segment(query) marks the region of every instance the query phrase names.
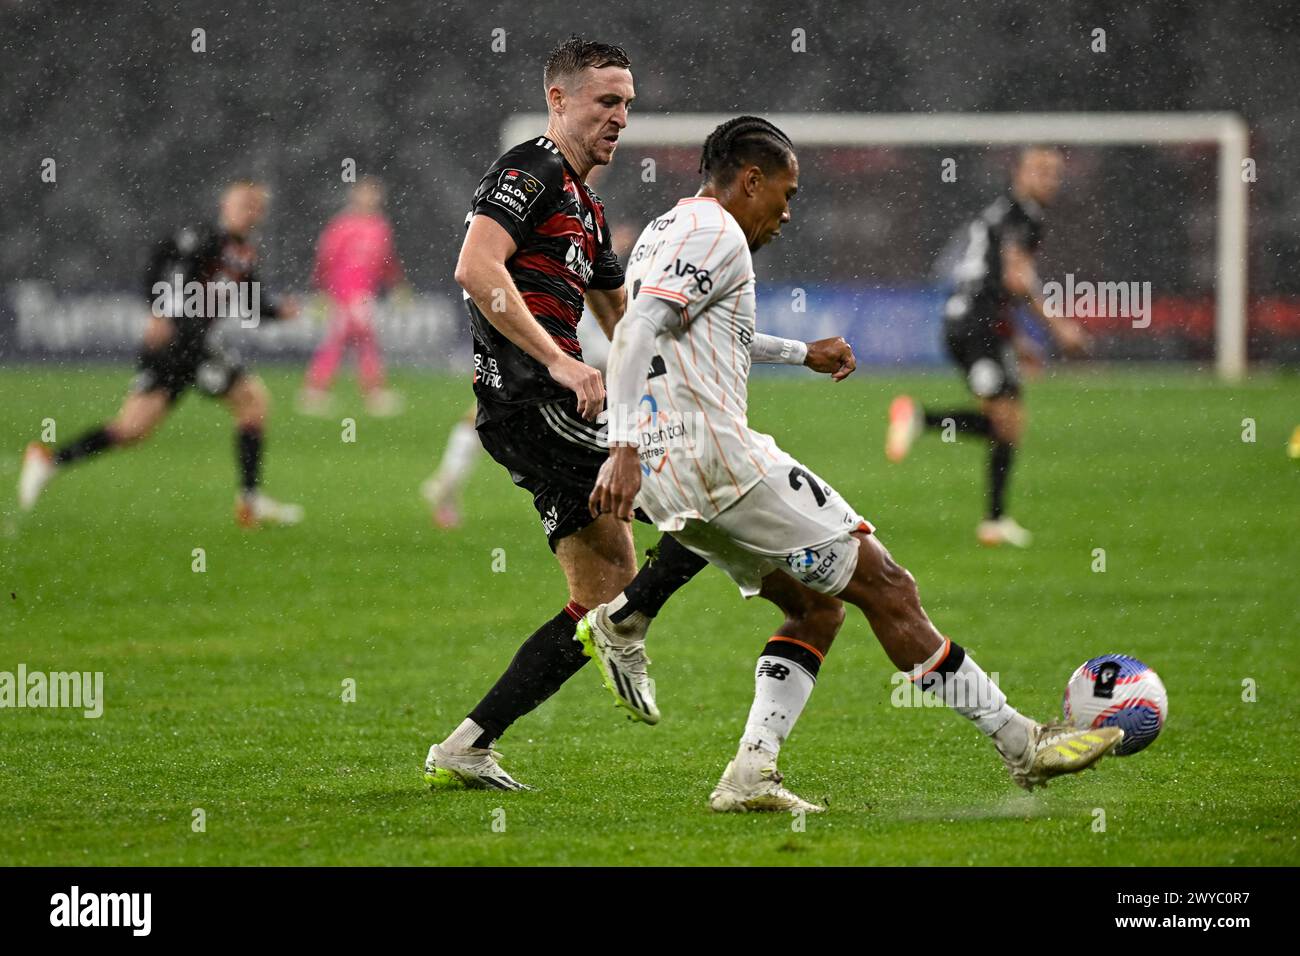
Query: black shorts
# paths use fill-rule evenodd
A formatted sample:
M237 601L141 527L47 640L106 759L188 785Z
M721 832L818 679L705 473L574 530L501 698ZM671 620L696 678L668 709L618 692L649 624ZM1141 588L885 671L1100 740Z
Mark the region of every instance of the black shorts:
M980 319L945 320L945 341L950 356L963 372L971 392L978 398L1017 397L1022 392L1017 357L1012 340L994 331L990 324Z
M215 346L206 343L189 348L171 346L158 350L145 350L139 357L137 374L132 384L132 392L143 393L161 390L167 393L169 404L174 404L189 387L194 386L202 393L211 397L224 397L245 373L245 368L236 354L226 352Z
M483 422L476 427L482 444L491 457L508 470L514 483L530 492L552 551L561 539L583 529L594 520L588 510L588 500L601 467L608 455L605 439L606 427L581 419L576 412L576 397L524 407L507 418Z

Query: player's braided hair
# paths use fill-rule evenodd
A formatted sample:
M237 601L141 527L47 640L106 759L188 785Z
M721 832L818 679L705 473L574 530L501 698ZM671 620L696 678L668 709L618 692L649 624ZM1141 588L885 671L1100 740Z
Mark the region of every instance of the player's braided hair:
M707 179L719 184L729 182L736 172L748 165L757 165L767 174L788 164L794 153L793 143L780 129L764 119L753 116L740 116L721 124L706 139L701 156L699 170Z
M574 34L553 49L547 56L544 69L544 87L549 89L559 77L575 74L588 67L599 69L611 66L630 69L630 57L620 46L587 40Z

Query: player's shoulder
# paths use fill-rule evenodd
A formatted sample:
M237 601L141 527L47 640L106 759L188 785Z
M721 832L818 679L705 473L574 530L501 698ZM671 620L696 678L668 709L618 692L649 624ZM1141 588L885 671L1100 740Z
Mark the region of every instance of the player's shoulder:
M652 222L651 226L682 239L692 241L707 241L711 244L726 245L747 245L743 230L733 216L716 200L708 197L694 196L680 200L674 207Z
M215 225L210 223L191 223L176 228L162 241L169 246L180 256L190 256L209 248L217 241L219 231Z
M565 170L563 157L557 145L547 137L541 136L516 145L501 155L492 166L489 174L501 177L512 170L515 174L527 174L544 186L563 181ZM515 179L517 175L509 178Z

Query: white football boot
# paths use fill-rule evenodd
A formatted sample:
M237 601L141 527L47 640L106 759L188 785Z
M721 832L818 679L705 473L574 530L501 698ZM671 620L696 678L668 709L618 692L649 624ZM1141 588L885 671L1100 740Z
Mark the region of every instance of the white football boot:
M646 671L650 661L645 652L645 637L650 621L640 612L635 612L617 624L610 620L606 605L602 604L588 613L578 624L574 639L582 645L584 654L597 662L604 686L614 695L617 704L627 710L632 718L653 725L659 721L660 714L655 701L655 684Z
M52 454L46 446L38 442L32 442L26 447L22 462L18 486L19 505L22 511L27 512L33 509L41 493L55 475L57 468Z
M304 509L296 504L279 502L258 491L240 493L236 503L236 521L243 528L255 528L264 525L290 526L300 523L304 516Z
M312 417L328 417L333 413L334 407L333 397L327 390L305 387L297 394L296 405L297 410L300 414Z
M460 752L450 751L435 743L429 750L424 769L424 778L433 790L474 789L492 789L510 791L524 791L535 789L513 779L498 763L501 754L487 748L469 748Z
M430 509L431 519L435 526L445 530L457 528L461 525L462 519L456 500L456 496L438 474L433 474L420 485L420 492Z
M728 764L719 782L709 797L710 808L716 812L783 812L802 811L806 813L822 813L825 808L807 801L782 786L783 778L776 766L776 758L756 748L744 747L740 755Z
M889 461L897 463L902 461L924 429L925 421L921 406L914 399L901 394L892 400L889 411L889 424L886 443L886 455Z
M996 520L984 520L977 526L977 537L981 545L988 547L995 547L1005 544L1020 548L1028 548L1032 542L1032 534L1008 515Z
M1008 754L995 734L994 743L1014 782L1025 790L1032 790L1036 786L1046 786L1047 780L1057 776L1077 772L1092 766L1122 741L1124 734L1122 729L1114 727L1078 728L1059 722L1036 724L1029 728L1027 741L1019 754Z
M373 390L366 395L364 401L367 413L374 417L385 418L397 416L405 410L405 399L397 392L384 388L379 388Z

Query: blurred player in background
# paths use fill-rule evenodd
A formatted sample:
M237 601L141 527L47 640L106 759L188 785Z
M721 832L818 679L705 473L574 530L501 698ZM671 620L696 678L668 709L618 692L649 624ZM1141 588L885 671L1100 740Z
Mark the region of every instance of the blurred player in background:
M436 469L421 485L421 494L430 509L431 518L436 527L446 529L459 527L461 523L461 493L470 476L479 453L482 449L475 426L477 406L471 406L465 415L452 427L442 456Z
M374 300L402 281L403 271L394 246L392 227L383 212L384 190L380 180L366 175L352 186L346 208L332 219L320 236L314 273L315 283L328 297L330 318L328 330L309 365L303 390L299 396L299 410L306 414L323 415L330 412L330 386L347 348L356 349L360 387L368 413L377 416L391 416L402 411L401 397L385 387L385 371L373 324Z
M978 541L987 546L1007 544L1025 548L1031 541L1030 533L1006 513L1007 488L1015 454L1025 428L1018 360L1035 367L1042 364L1042 354L1031 338L1015 327L1014 304L1025 301L1066 354L1085 355L1089 344L1087 334L1071 319L1050 315L1044 308L1042 289L1035 267L1035 256L1043 236L1043 210L1053 202L1060 188L1064 159L1059 149L1036 146L1021 151L1014 170L1010 192L994 201L964 231L963 251L951 274L952 292L945 306L944 328L947 351L964 373L970 391L979 401L979 410L930 411L908 396L896 396L890 408L886 452L890 461L901 462L922 430L952 428L957 432L984 436L989 440L987 514L977 528Z
M31 511L45 486L63 467L113 448L130 445L145 439L166 419L182 395L191 387L225 402L236 422L236 455L241 483L235 513L239 525L294 524L303 518L300 506L273 501L259 490L269 392L259 377L247 371L236 354L223 350L216 338L214 322L235 312L229 299L214 304L214 292L233 289L242 297L237 309L260 299L260 317L292 318L299 306L291 297L281 301L260 292L256 248L250 237L265 215L269 194L264 184L239 180L222 191L217 224L183 230L159 243L152 252L143 289L151 308L135 381L116 418L52 452L35 441L27 447L19 480L20 508ZM189 297L191 287L199 293L197 302ZM181 299L171 291L180 287Z
M703 146L701 190L648 224L630 259L626 277L633 291L627 314L616 328L609 366L609 455L590 497L591 512L631 521L637 505L671 536L730 575L746 598L761 595L785 612L786 622L764 648L755 672L755 696L739 748L710 797L711 809L722 812L822 810L783 787L777 757L814 688L819 667L843 616L841 599L859 607L893 664L936 693L991 739L1015 782L1027 789L1092 764L1124 737L1118 728L1079 729L1037 723L1012 709L1003 693L962 648L938 632L919 603L915 582L879 542L871 525L835 490L747 423L747 383L753 352L736 344L756 341L753 252L776 237L791 219L789 205L798 188L799 165L791 142L780 130L760 118L744 116L719 126ZM628 619L623 596L586 614L575 635L600 662L605 685L635 715L637 692L654 690L648 680L628 682L621 670L631 655L609 655L619 636L644 638L649 622ZM833 622L824 639L804 640L789 628L811 612ZM853 371L850 352L833 371L837 381Z

